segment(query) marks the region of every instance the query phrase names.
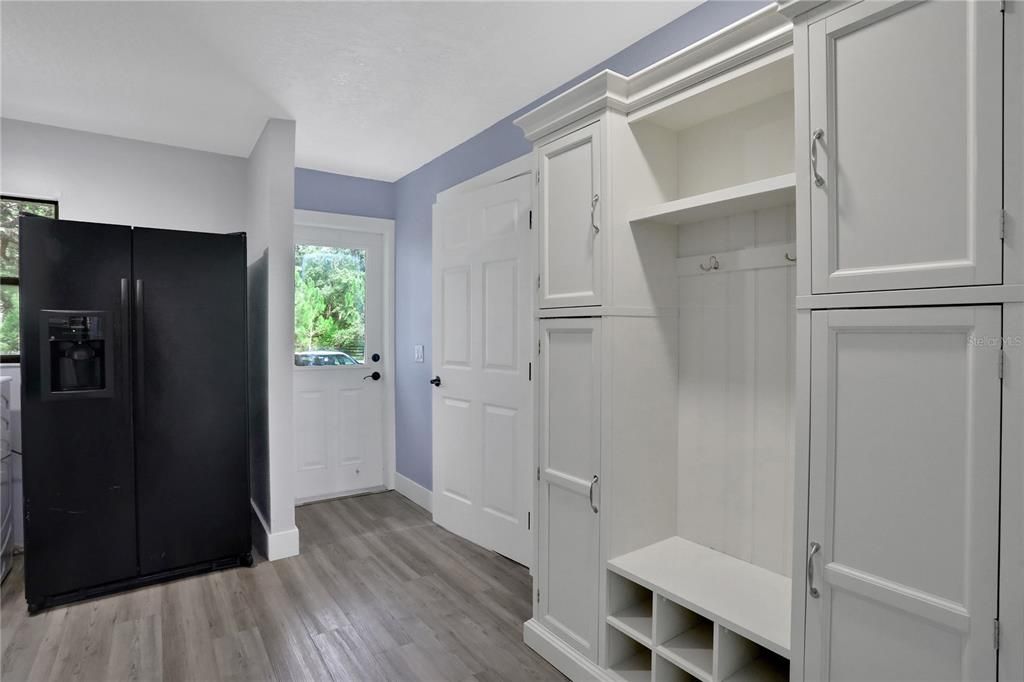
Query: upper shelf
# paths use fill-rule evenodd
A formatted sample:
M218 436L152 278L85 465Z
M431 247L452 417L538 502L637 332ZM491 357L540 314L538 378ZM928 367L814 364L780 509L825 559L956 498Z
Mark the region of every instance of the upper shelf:
M738 67L731 71L708 80L629 114L628 119L631 124L642 122L653 123L671 131L679 131L766 100L780 94L794 92L794 68L791 50L782 50Z
M791 579L680 537L672 537L608 561L611 570L723 625L734 632L788 658L790 649Z
M688 197L644 208L633 212L629 219L631 223L646 221L659 224L678 225L691 223L768 208L785 205L795 201L796 174L791 173Z

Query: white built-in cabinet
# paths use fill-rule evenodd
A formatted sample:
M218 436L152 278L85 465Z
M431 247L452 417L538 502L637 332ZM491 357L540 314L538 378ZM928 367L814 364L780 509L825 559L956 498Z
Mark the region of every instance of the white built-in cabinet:
M997 670L991 623L997 618L999 534L1000 402L1001 307L983 306L819 310L812 312L811 411L807 573L808 587L805 674L807 679L908 680L992 680Z
M799 137L810 167L810 214L813 293L822 293L996 284L1002 283L1002 14L999 2L967 2L955 0L917 3L858 2L808 24L806 62L800 66L809 84L806 103L810 123Z
M783 0L628 78L604 71L516 120L535 145L538 177L538 507L534 614L523 630L526 642L572 679L679 681L771 680L1018 679L1024 668L1024 474L1024 362L1024 251L1020 250L1024 177L1023 4L991 2L841 2Z
M605 239L601 235L602 222L601 187L601 123L594 122L539 147L537 151L538 207L540 274L538 282L539 308L553 308L600 305L602 301L602 252Z
M598 588L600 575L599 532L599 492L601 452L600 431L601 401L601 320L596 318L542 320L540 327L540 361L538 365L539 406L538 525L539 558L536 595L538 620L563 641L591 661L597 661L599 624Z
M1020 56L1004 65L1004 24L1007 16L1020 25L1021 3L965 1L819 3L789 0L781 10L794 19L797 141L797 242L810 261L798 264L799 347L797 408L809 431L799 439L795 486L808 492L796 498L794 570L793 679L915 679L970 680L1017 679L1022 668L1021 582L1024 569L1019 532L1000 535L1001 526L1019 527L1005 501L1021 495L1020 459L1024 455L1018 423L1023 387L1014 379L1013 354L1020 343L1020 284L1018 191L1021 149L1004 145L1004 124L1020 129L1020 91ZM1006 32L1005 40L1020 40L1018 30Z

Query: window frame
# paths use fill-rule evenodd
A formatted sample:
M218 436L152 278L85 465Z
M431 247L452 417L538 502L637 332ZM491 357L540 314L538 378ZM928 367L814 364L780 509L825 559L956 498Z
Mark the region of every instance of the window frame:
M53 220L59 220L59 200L35 197L22 196L9 194L0 194L0 201L8 201L53 205ZM0 364L20 364L20 353L18 354L0 354ZM20 288L20 276L0 276L0 285L14 286ZM19 273L20 271L20 252L19 254ZM19 315L20 313L20 294L19 296Z

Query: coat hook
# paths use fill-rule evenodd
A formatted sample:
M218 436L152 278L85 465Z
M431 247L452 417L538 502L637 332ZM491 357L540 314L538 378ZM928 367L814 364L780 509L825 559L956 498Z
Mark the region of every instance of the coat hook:
M796 262L797 259L795 257L791 257L787 251L785 255L786 260L790 262Z
M717 258L713 255L709 257L708 265L700 264L699 266L701 270L706 272L714 270L718 270L720 268L720 264Z

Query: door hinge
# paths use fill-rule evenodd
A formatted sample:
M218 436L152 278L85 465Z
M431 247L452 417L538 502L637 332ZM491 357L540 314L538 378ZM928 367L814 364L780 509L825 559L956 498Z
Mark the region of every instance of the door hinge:
M540 169L538 169L535 175L535 181L538 185L539 184L541 179L541 173Z
M537 355L540 356L541 354L541 341L542 340L538 339L537 346Z
M538 274L536 282L536 286L538 290L541 288L541 276Z
M1005 350L1000 350L998 370L998 376L1000 380L1004 380L1005 376L1006 364L1006 359L1007 355Z
M528 364L528 381L532 381L532 362L531 362L529 363Z
M1007 213L1005 209L1001 209L1000 216L1000 238L1005 240L1006 236L1006 225Z
M531 528L531 512L528 511L527 517L528 525L528 530L532 529Z
M998 619L994 619L993 624L993 645L995 650L998 651L1000 647L1000 622Z
M529 229L532 230L533 228L533 213L531 209L528 214L528 221Z
M540 603L540 589L538 588L536 592L536 599L537 603Z
M539 481L541 480L540 475L540 468L539 465L536 469L536 480Z

